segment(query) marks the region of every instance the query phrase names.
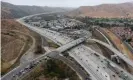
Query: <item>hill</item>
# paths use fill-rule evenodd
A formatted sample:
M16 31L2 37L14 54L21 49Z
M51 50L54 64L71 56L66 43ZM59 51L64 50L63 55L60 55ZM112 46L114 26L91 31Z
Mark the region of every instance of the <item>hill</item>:
M102 17L107 18L105 17L112 18L118 18L122 17L120 18L124 17L128 17L126 16L133 18L133 9L132 11L133 7L133 2L127 2L129 3L114 4L105 4L94 6L82 6L74 10L69 12L68 15L71 16L79 16L86 17L84 16L97 17Z
M66 11L71 10L71 8L67 8L55 7L50 7L44 6L46 7L42 6L29 6L19 5L15 5L5 2L1 2L1 15L2 17L0 18L5 19L9 19L18 18L29 15L34 14L47 12L60 11Z
M1 22L1 61L2 59L1 64L1 69L2 75L11 70L15 67L18 66L20 57L28 51L32 46L34 47L33 52L36 51L38 46L41 45L41 37L37 34L34 32L30 30L26 27L20 24L13 19L2 19Z
M32 6L30 6L15 5L5 2L1 2L1 34L1 54L2 58L1 67L1 71L2 75L3 75L14 68L15 67L19 65L20 57L28 51L32 46L33 44L34 49L32 51L40 54L41 53L36 51L40 50L40 46L42 43L40 35L30 30L26 27L20 24L13 19L18 18L29 15L34 14L47 12L60 11L66 11L71 9L69 8L51 7ZM38 47L39 45L39 49Z

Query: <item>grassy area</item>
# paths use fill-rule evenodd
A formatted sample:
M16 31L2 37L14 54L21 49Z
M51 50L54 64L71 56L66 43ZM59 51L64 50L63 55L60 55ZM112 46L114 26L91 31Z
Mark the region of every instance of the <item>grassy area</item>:
M43 64L37 65L37 67L33 68L35 69L28 74L30 75L24 76L26 77L21 80L25 80L46 80L44 79L49 80L63 80L67 78L69 78L69 80L81 80L79 78L73 70L61 61L53 59L51 59L46 62L41 63Z

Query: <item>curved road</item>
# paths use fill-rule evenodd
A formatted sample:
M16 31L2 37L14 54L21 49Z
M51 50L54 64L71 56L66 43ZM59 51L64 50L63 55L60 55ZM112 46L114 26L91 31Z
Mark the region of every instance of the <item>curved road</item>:
M108 48L109 49L122 59L132 67L133 67L133 61L123 55L123 54L113 47L109 45L108 44L96 39L88 39L94 41Z
M112 43L110 41L100 30L96 29L106 40L108 43L108 44L112 46Z
M78 39L73 41L68 43L68 44L62 46L56 49L58 50L54 51L53 51L49 53L45 53L45 54L35 59L23 64L19 64L21 65L19 66L8 73L3 76L1 80L8 80L13 78L15 74L16 75L20 75L18 74L23 72L20 71L27 69L26 68L28 65L30 69L31 64L36 63L41 60L45 59L45 56L48 56L49 54L60 53L66 51L66 50L71 48L77 45L78 45L84 41L86 40L84 38L80 38Z
M119 74L114 73L114 72L108 67L109 66L104 63L103 62L107 62L105 63L109 62L105 60L108 60L104 57L99 56L101 57L94 56L96 55L95 53L97 52L93 51L95 50L84 48L85 47L81 48L76 47L76 49L71 49L75 51L74 52L72 51L68 51L71 56L78 62L79 62L80 65L89 73L90 73L93 80L111 80L109 79L114 80L122 80L122 77L119 78ZM31 26L25 23L21 20L18 20L20 23L26 26L32 30L40 34L41 35L46 37L50 39L56 43L56 44L60 45L67 44L67 43L72 41L74 40L68 37L57 32L41 28ZM120 68L118 69L123 71L125 72L123 73L128 75L129 79L130 80L132 80L133 79L132 75L128 74L127 72ZM97 68L100 71L98 72L97 73ZM108 69L104 69L104 65L106 68ZM115 77L111 76L114 75L115 75ZM101 61L99 60L102 60L102 63ZM124 75L122 76L126 77ZM82 50L84 51L81 51ZM101 66L98 66L99 65Z

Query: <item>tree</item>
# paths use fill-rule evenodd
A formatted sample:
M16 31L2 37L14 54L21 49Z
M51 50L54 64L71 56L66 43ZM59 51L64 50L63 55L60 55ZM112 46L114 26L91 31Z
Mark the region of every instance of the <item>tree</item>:
M35 54L42 54L44 50L43 50L41 45L37 45L35 52Z

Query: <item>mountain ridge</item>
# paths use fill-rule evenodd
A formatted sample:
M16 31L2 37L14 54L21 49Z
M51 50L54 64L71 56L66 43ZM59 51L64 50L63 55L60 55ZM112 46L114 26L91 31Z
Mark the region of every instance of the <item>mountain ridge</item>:
M69 12L70 13L66 13L70 16L83 17L87 16L92 17L96 17L101 18L99 17L107 18L105 17L110 18L123 18L128 17L133 18L133 9L132 11L133 7L133 3L131 2L126 2L128 3L114 4L104 4L93 6L81 6L78 8L74 10Z
M83 17L88 16L88 17L109 18L133 18L133 1L131 2L116 4L102 4L94 6L80 6L80 7L75 9L71 8L56 7L40 6L36 6L20 5L15 5L5 2L1 1L1 18L4 19L10 19L19 18L24 16L40 13L42 13L56 11L69 11L66 14L69 16Z
M67 8L63 7L65 8L59 7L54 7L40 6L35 6L21 5L16 5L9 3L1 1L1 18L4 19L8 19L19 18L25 16L34 14L47 12L58 11L67 11L71 10L71 8Z

